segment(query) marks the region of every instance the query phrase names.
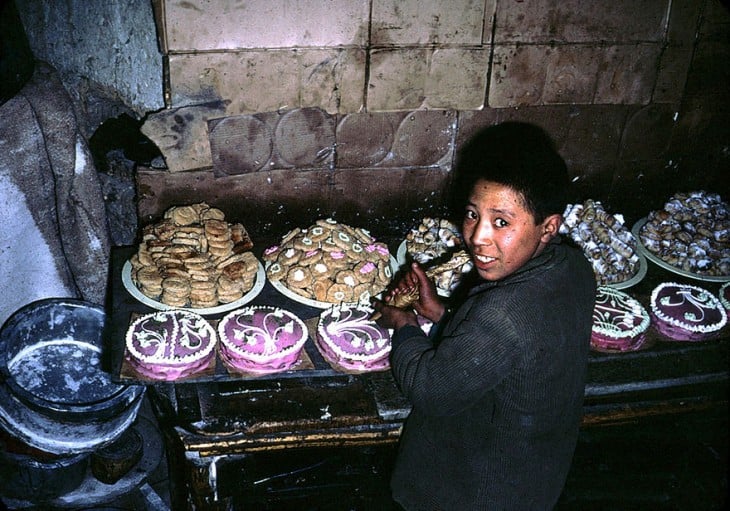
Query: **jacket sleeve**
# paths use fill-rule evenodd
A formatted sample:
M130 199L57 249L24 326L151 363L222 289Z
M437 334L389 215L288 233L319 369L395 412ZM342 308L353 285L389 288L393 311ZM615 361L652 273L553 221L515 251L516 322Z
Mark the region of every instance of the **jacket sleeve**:
M445 328L443 336L433 342L418 328L411 326L404 327L394 333L391 360L392 371L397 384L409 401L423 413L435 415L449 415L459 412L499 384L511 370L520 351L520 340L508 316L491 307L475 305L468 310L460 310Z

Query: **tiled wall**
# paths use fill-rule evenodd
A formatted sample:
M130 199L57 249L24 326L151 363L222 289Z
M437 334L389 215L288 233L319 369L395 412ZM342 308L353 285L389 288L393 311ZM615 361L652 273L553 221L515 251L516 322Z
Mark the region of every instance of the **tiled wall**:
M223 207L242 220L274 229L305 223L323 215L336 215L340 220L390 228L442 207L454 156L461 143L477 128L510 118L539 123L553 135L574 176L576 197L598 199L624 214L639 216L683 186L715 185L728 159L716 158L728 144L728 37L730 16L719 0L330 0L210 1L156 0L155 5L161 45L166 56L166 110L150 115L142 129L164 152L167 170L140 169L140 215L153 218L172 203L202 198ZM697 138L701 131L722 125L712 144ZM707 169L706 158L720 167Z

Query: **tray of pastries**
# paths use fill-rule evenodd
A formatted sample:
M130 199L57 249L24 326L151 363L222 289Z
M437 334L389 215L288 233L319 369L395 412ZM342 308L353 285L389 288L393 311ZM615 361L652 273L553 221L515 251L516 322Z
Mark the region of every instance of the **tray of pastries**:
M660 209L652 211L636 223L632 229L639 242L639 248L648 260L669 271L695 280L721 282L730 281L730 209L718 194L701 191L675 193Z
M569 204L563 214L564 220L559 232L568 237L582 249L593 268L598 285L622 289L628 288L640 282L646 275L647 263L645 258L638 248L636 237L626 226L622 214L609 214L600 201L588 199L581 203Z
M386 244L377 240L366 229L341 223L331 218L324 218L307 227L293 229L285 234L278 243L267 248L263 253L266 275L273 287L290 299L309 306L323 309L339 303L357 303L382 293L390 283L398 266Z
M162 220L144 227L141 241L137 250L122 267L122 282L127 291L140 302L158 310L185 309L205 315L215 314L232 310L249 302L261 292L266 280L263 266L252 252L253 242L243 224L227 222L223 211L203 203L182 206L174 206L165 211Z

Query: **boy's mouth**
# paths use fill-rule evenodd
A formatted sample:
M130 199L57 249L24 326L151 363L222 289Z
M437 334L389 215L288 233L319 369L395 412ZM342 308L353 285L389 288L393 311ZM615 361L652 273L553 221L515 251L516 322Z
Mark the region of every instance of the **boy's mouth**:
M474 254L473 257L478 261L483 264L487 264L496 260L496 258L492 257Z

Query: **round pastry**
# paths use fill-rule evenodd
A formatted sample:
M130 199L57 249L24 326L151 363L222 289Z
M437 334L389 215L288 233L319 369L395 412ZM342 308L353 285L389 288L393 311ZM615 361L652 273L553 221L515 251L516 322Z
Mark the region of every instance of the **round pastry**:
M650 313L653 324L658 332L671 339L683 341L701 341L716 338L727 321L727 313L717 297L701 287L670 282L664 282L653 289L650 300Z
M370 319L373 309L363 304L344 304L331 307L321 313L318 322L316 337L316 343L324 358L335 367L354 372L364 372L385 370L389 368L389 356L391 348L390 339L390 332Z
M290 312L280 308L264 306L250 306L230 312L220 320L218 327L220 342L219 349L221 360L229 370L259 374L263 374L287 370L295 364L308 337L307 327L299 318Z
M726 282L726 283L722 285L718 293L721 304L725 307L726 310L730 310L730 282Z
M623 292L607 286L598 286L595 305L593 313L593 321L591 339L591 347L599 351L618 351L623 352L640 350L645 344L647 331L650 324L649 314L640 302Z
M125 358L133 369L142 376L156 380L171 381L195 375L209 367L215 356L216 334L213 328L202 316L188 311L178 310L160 311L142 316L134 321L128 328L125 339Z

